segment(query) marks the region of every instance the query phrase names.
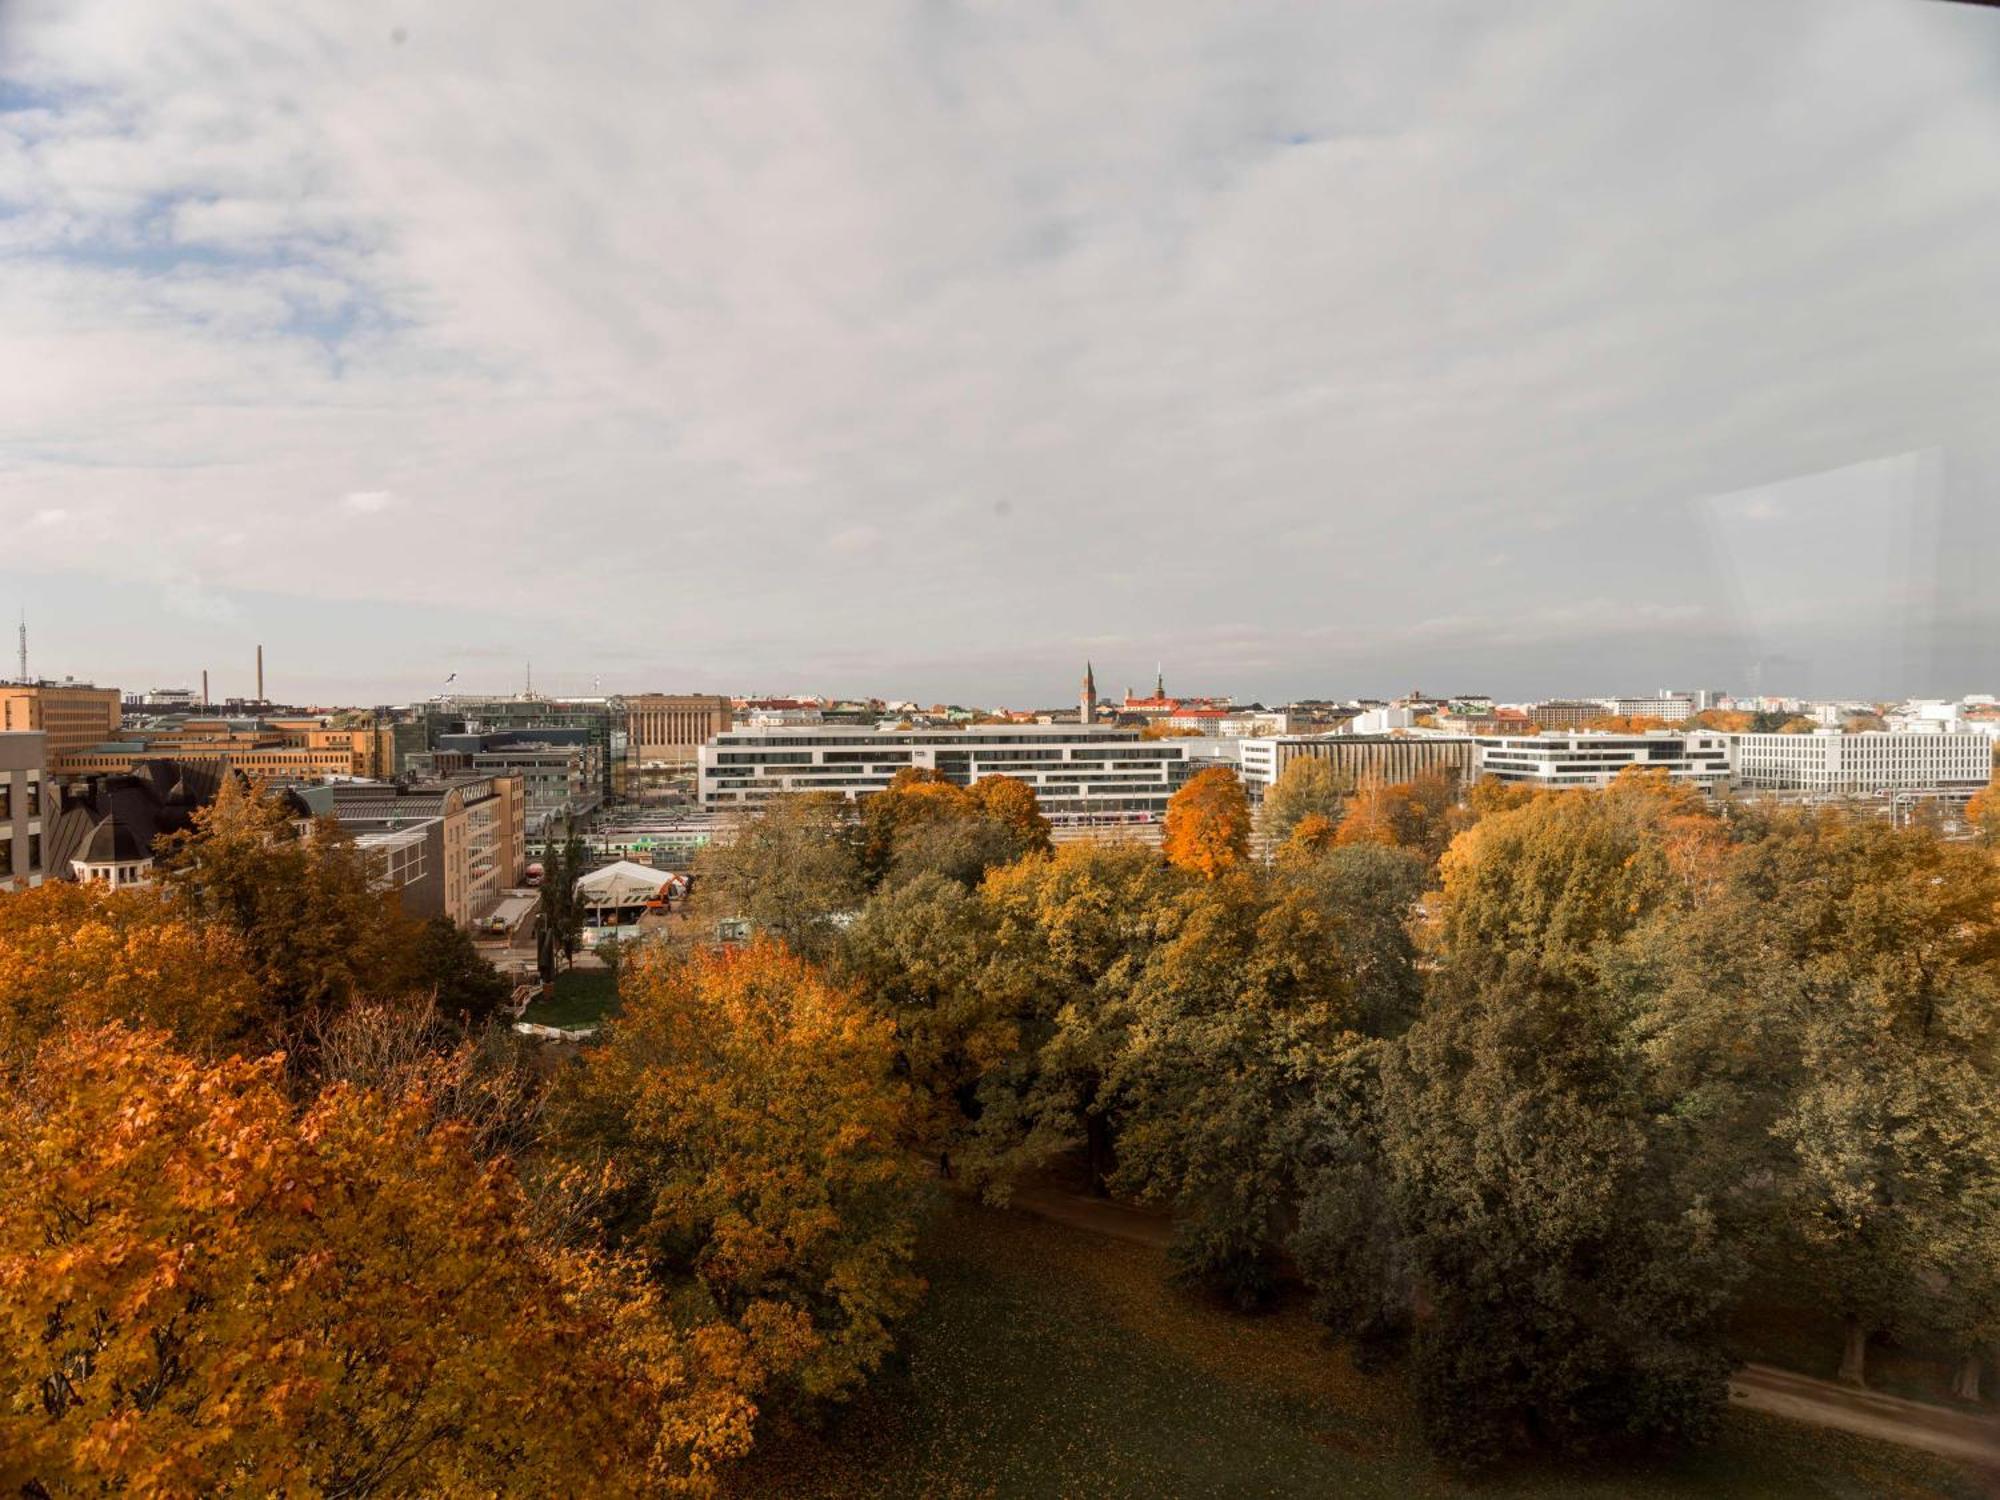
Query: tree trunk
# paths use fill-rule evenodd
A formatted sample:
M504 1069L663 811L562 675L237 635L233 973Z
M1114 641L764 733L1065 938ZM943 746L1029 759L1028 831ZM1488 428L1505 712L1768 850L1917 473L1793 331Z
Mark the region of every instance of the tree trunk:
M1850 1315L1845 1319L1845 1346L1837 1378L1842 1382L1866 1387L1865 1369L1866 1353L1870 1331L1856 1316Z
M1953 1395L1960 1400L1975 1402L1980 1401L1981 1387L1982 1362L1979 1353L1971 1352L1962 1357L1953 1385Z

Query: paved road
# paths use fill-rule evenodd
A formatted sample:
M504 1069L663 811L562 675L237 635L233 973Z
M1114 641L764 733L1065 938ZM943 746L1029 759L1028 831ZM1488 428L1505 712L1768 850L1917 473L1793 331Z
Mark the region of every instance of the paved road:
M1885 1440L2000 1470L2000 1419L1970 1411L1939 1406L1822 1380L1754 1362L1745 1366L1731 1379L1731 1404L1759 1412Z
M1867 1391L1753 1362L1740 1369L1730 1382L1730 1404L1757 1412L1917 1448L1991 1469L2000 1480L2000 1418ZM1011 1197L1016 1209L1090 1233L1161 1248L1170 1241L1171 1227L1167 1215L1037 1182L1023 1185Z

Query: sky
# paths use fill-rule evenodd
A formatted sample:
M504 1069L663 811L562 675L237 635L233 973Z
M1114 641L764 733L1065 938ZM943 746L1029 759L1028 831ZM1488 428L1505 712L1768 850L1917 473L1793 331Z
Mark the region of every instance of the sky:
M1087 655L1100 683L1265 698L1483 690L1505 699L1688 686L1863 695L2000 690L2000 439L2000 11L1908 0L1398 4L602 4L0 0L0 610L27 612L36 674L247 694L260 641L275 699L391 703L456 687L846 693L1019 705L1071 700Z

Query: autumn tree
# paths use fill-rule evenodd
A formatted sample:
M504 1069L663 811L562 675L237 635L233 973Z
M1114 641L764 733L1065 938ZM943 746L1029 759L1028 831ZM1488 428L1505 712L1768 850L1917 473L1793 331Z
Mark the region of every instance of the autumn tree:
M1041 814L1032 787L1005 776L983 777L964 788L938 772L925 768L905 768L897 773L886 788L866 799L862 813L864 866L872 883L907 881L927 873L940 873L969 887L978 883L988 869L1051 847L1049 823Z
M911 1270L921 1185L904 1144L909 1089L893 1077L897 1050L893 1024L784 945L762 938L730 953L683 955L654 946L630 962L624 974L622 1004L599 1044L566 1079L561 1111L563 1137L576 1149L607 1151L623 1175L608 1221L616 1242L643 1257L671 1304L740 1329L791 1399L835 1397L851 1390L889 1351L892 1324L913 1306L922 1286Z
M524 1202L505 1163L477 1161L457 1127L437 1122L420 1096L393 1104L366 1090L330 1087L300 1116L283 1093L278 1058L198 1064L172 1051L162 1034L111 1027L68 1032L47 1043L24 1089L0 1098L0 1487L24 1493L597 1493L634 1495L700 1489L716 1463L747 1449L762 1370L758 1343L733 1327L676 1324L642 1278L616 1260L546 1248L528 1232Z
M1603 946L1622 937L1664 902L1689 899L1721 857L1723 828L1697 792L1653 774L1624 773L1604 792L1572 791L1538 797L1517 808L1485 818L1456 839L1440 861L1441 886L1428 936L1446 986L1476 985L1530 972L1581 983L1595 978Z
M1169 800L1165 818L1162 847L1167 860L1177 867L1212 879L1248 859L1251 821L1248 804L1240 779L1232 768L1216 764L1196 772Z
M442 1014L476 1023L491 1018L508 1003L513 989L506 978L479 951L471 936L447 918L438 915L418 924L412 934L409 964L410 986L417 992L431 995Z
M1013 834L1018 855L1045 854L1052 852L1051 824L1041 810L1033 787L1018 778L1004 775L985 775L974 781L969 791L985 816L1005 826Z
M63 1025L119 1020L166 1030L182 1045L202 1055L264 1040L268 1022L245 950L231 928L193 920L184 906L159 889L110 890L100 884L50 883L0 899L0 1080L18 1073L44 1038Z
M697 858L697 871L719 914L747 917L763 931L810 955L827 951L837 930L836 918L859 907L866 894L858 831L851 805L835 793L803 793L775 798L734 830L732 837L709 844Z
M1265 796L1262 815L1263 829L1274 846L1283 844L1305 818L1316 817L1331 831L1342 820L1348 795L1353 791L1352 779L1323 757L1302 754L1294 757Z
M1283 882L1308 892L1317 906L1338 921L1342 969L1356 1028L1369 1036L1389 1037L1399 1034L1417 1015L1424 996L1413 929L1429 872L1420 854L1371 844L1333 848L1313 861L1282 866L1278 873Z
M1320 814L1308 813L1293 826L1288 835L1273 851L1273 860L1281 866L1309 864L1337 846L1338 826Z
M1698 712L1685 722L1685 727L1727 733L1742 733L1752 731L1756 726L1756 714L1744 711L1716 709L1712 708Z
M217 926L232 934L244 952L274 1024L284 1026L363 996L404 992L413 985L417 923L404 914L394 892L377 888L357 847L332 818L321 818L302 830L280 802L226 777L215 803L195 814L191 830L166 840L160 864L164 883L195 926Z
M1437 859L1463 821L1454 816L1459 800L1455 778L1443 771L1434 769L1419 773L1408 782L1388 784L1378 773L1363 776L1335 838L1342 845L1371 844L1413 850L1429 861Z
M1981 843L1990 848L2000 844L2000 792L1990 783L1969 798L1963 814L1964 825L1975 833Z

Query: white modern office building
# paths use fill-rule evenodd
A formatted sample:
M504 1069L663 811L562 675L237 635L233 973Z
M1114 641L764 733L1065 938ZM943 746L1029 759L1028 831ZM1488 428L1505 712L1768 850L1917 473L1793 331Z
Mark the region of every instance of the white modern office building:
M1621 772L1633 768L1666 773L1672 780L1712 790L1727 783L1731 772L1729 737L1720 733L1656 730L1638 734L1587 732L1474 737L1475 775L1544 788L1603 787Z
M1044 814L1056 823L1149 822L1161 817L1172 794L1197 770L1214 763L1235 764L1238 746L1229 740L1145 740L1139 729L1070 725L994 725L961 730L887 730L823 726L800 729L732 727L698 749L698 785L701 807L721 811L750 807L782 793L831 790L853 800L884 788L897 772L911 767L934 770L963 786L995 773L1011 776L1034 788Z
M1981 732L1843 732L1826 730L1805 734L1747 733L1729 735L1732 772L1736 785L1745 790L1787 791L1826 795L1860 795L1909 790L1972 793L1992 780L1994 739Z

